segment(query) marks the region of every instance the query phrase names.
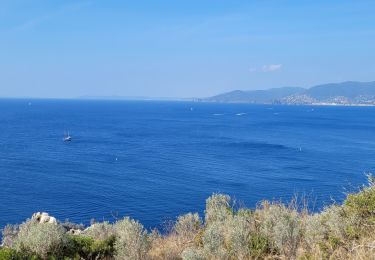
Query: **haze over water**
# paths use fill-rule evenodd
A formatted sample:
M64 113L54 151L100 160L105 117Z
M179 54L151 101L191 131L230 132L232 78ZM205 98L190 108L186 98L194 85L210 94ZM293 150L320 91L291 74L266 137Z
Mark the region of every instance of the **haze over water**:
M233 195L240 204L252 207L262 199L282 199L287 201L296 193L306 193L315 203L315 208L343 199L345 192L354 190L366 181L365 173L375 170L375 107L327 107L254 105L175 102L41 100L5 100L0 100L0 199L0 226L10 223L19 223L38 211L45 211L61 220L68 218L72 221L87 223L92 219L114 221L113 216L130 216L140 220L146 227L156 227L164 221L190 211L202 212L206 198L214 192L221 192ZM69 130L74 140L68 144L62 141L65 130Z

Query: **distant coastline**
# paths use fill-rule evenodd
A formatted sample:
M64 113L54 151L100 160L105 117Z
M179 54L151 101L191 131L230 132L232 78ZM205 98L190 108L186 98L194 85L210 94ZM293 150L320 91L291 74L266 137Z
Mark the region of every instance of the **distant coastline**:
M375 104L360 104L350 103L346 104L334 103L327 103L323 102L321 103L301 104L296 104L276 103L265 103L245 102L219 102L213 101L199 100L199 102L206 103L212 103L231 104L239 104L266 105L272 105L291 106L326 106L330 107L331 106L350 107L374 107L375 105Z
M340 83L332 83L314 86L309 88L293 87L282 87L263 90L236 90L209 97L192 97L188 98L176 97L159 97L137 96L118 96L114 95L106 96L92 96L88 95L66 98L62 98L48 97L44 98L38 97L0 97L0 99L32 99L75 100L120 101L149 101L194 102L217 103L246 104L281 105L298 105L321 106L375 106L375 81L371 82L362 82L349 81Z
M336 106L375 106L375 82L360 82L348 81L348 82L324 84L311 87L312 88L288 87L274 88L266 90L259 90L249 91L237 90L202 99L200 101L208 102L227 103L240 103L263 104L299 105L313 105Z

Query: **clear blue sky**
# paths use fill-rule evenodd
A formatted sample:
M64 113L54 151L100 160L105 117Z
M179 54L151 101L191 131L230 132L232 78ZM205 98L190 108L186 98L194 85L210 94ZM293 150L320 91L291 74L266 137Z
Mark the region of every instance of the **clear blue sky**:
M375 81L375 0L317 0L313 1L253 0L157 0L142 1L110 0L67 1L57 0L0 0L0 97L75 97L84 95L107 96L202 97L236 89L262 89L281 86L299 86L306 87L317 84L350 80Z

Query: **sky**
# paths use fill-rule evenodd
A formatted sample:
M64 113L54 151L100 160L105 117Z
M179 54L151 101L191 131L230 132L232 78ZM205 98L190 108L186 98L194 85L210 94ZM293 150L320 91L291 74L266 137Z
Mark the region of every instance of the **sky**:
M359 81L375 81L375 0L317 0L313 1L291 0L143 0L136 1L120 0L32 0L0 0L0 97L73 98L83 96L137 96L160 97L205 97L237 89L248 90L287 86L307 87L319 84L352 80Z

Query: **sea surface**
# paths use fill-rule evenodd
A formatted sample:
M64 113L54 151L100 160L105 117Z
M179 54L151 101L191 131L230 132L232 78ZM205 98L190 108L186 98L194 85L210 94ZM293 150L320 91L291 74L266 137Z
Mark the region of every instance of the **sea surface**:
M225 104L186 102L45 100L31 100L1 99L0 104L0 228L7 223L19 223L38 211L45 211L59 219L88 224L91 219L112 221L123 216L130 216L139 220L148 228L158 227L182 214L190 211L203 213L206 198L215 192L227 193L235 199L238 206L254 207L261 199L272 199L288 201L296 194L308 198L312 209L317 210L336 201L341 202L347 192L355 191L366 182L366 173L375 170L375 107L276 106L268 105ZM65 131L69 131L73 138L72 142L62 142Z

